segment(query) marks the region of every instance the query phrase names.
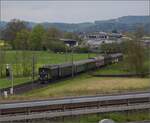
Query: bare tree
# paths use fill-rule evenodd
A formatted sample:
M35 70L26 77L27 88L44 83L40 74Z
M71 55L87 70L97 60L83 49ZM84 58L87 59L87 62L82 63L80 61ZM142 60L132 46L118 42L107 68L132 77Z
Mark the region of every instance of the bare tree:
M129 67L130 69L131 70L137 73L141 73L145 72L145 65L144 67L145 59L145 50L142 40L141 40L144 34L143 28L141 27L139 28L138 28L133 36L132 36L131 40L127 41L127 47L126 56L128 69Z
M12 20L8 23L6 27L2 32L2 39L4 39L4 40L9 42L14 50L15 47L15 45L14 41L16 37L16 34L22 30L23 29L27 29L27 23L26 22L15 19Z
M4 49L1 49L0 47L0 77L3 77L4 76L5 64L5 55L6 57Z

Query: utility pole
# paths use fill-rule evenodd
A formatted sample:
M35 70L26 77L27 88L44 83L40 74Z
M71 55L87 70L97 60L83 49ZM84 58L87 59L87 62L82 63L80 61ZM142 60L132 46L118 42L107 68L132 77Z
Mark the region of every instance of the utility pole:
M34 81L35 77L35 56L33 54L32 59L32 81Z
M14 83L13 70L11 65L9 64L7 64L6 69L6 76L10 81L11 79L11 83L10 94L13 94L14 90Z
M89 51L90 53L90 48L88 43L88 59L90 58L90 54Z
M12 85L11 83L11 89L10 93L13 94L14 90L14 83L13 70L11 65L11 81Z
M73 59L74 61L73 56L73 50L74 50L72 45L72 77L74 77L74 68Z
M65 46L65 62L67 62L67 46Z

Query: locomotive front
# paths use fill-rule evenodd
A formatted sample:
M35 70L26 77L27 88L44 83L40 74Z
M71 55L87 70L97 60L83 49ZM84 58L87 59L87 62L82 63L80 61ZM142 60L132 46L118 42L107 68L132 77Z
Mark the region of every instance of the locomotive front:
M39 68L39 80L43 82L46 81L48 81L48 68L46 68L42 67L44 68Z

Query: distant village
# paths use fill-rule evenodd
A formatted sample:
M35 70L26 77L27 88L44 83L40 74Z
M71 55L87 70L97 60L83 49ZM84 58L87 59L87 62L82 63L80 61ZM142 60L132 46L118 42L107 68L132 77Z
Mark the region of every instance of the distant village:
M113 33L99 32L94 32L92 33L88 33L83 35L83 39L86 43L86 44L92 48L96 48L100 46L101 44L106 43L111 43L115 42L120 43L122 41L123 35L120 33Z
M91 48L92 49L96 49L102 44L116 43L120 43L126 40L131 40L131 38L127 37L128 36L121 34L123 33L115 33L99 32L94 32L90 33L84 33L79 35L79 37L83 39L84 45L85 45ZM77 40L69 39L60 39L68 46L78 46L79 44ZM144 46L149 47L150 45L150 37L143 37L142 41L144 42Z

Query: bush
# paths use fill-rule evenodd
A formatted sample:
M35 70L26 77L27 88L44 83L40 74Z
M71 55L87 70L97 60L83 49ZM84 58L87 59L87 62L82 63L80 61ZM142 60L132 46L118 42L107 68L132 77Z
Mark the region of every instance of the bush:
M113 43L105 44L105 43L100 46L100 51L103 53L114 53L123 52L123 48L124 49L122 44L120 43Z
M59 41L51 41L47 47L47 49L48 49L54 52L65 52L67 48L68 50L68 48L63 42Z
M80 53L88 53L89 52L89 48L87 47L75 47L75 52Z

